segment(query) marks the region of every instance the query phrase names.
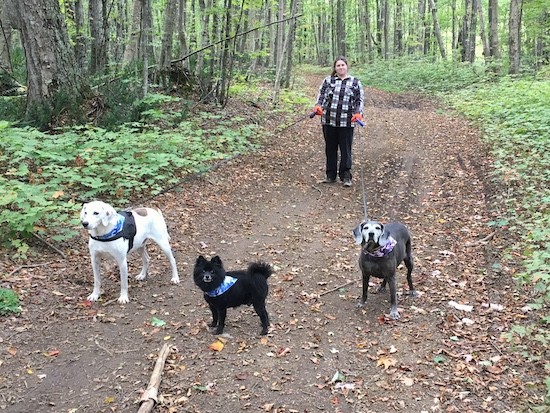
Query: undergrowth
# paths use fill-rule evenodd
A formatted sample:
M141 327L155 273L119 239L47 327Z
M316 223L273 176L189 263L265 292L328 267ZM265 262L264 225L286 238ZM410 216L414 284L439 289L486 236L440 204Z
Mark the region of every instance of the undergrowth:
M21 311L20 301L18 296L13 290L5 288L0 288L0 316L18 315Z
M532 286L536 294L530 307L536 310L537 322L530 324L515 324L505 336L527 359L544 361L549 376L545 382L547 391L546 404L550 404L550 363L543 358L550 345L550 201L550 106L550 82L546 81L503 79L497 83L458 92L451 98L454 106L469 117L477 120L484 130L486 139L490 143L495 160L493 175L504 190L496 200L507 209L502 224L506 224L509 230L521 235L520 244L510 246L507 259L515 262L517 255L522 257L522 272L516 277L520 283Z
M46 134L32 128L13 128L6 122L0 122L0 241L16 249L18 254L24 258L27 248L24 240L34 233L51 236L53 240L60 241L76 235L78 209L82 202L100 198L122 206L142 196L153 195L178 182L183 176L205 170L211 162L254 149L258 140L257 127L235 117L229 118L222 113L214 114L204 113L192 119L180 122L176 128L165 130L140 124L128 125L113 132L90 126L68 129L56 135Z

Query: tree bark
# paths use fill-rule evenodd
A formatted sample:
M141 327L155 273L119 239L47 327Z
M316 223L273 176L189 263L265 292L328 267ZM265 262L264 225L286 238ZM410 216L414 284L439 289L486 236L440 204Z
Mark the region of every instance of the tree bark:
M489 0L488 12L489 28L489 54L495 59L500 59L501 57L500 43L498 29L498 0Z
M477 12L479 17L480 33L480 37L482 42L483 52L484 57L487 62L490 58L490 52L488 38L486 33L486 29L484 17L483 10L481 6L481 2L478 0L477 5Z
M404 51L403 48L403 0L396 0L395 22L394 41L394 48L396 56L402 56Z
M70 43L66 27L57 0L17 0L14 4L21 34L21 38L26 57L28 91L27 96L27 112L36 105L44 105L59 92L63 91L73 96L80 93L80 86L79 79L80 75Z
M474 64L476 56L476 44L477 22L477 16L478 4L480 0L472 0L471 6L470 17L469 34L468 32L469 42L468 40L469 48L469 61Z
M172 57L173 41L178 9L178 0L167 0L164 16L164 27L162 35L160 55L158 65L161 70L169 68Z
M434 30L434 35L436 38L442 59L446 59L445 46L441 34L438 16L437 12L437 8L434 0L429 0L429 6L431 10L433 20Z
M510 63L509 74L519 74L520 68L520 62L521 44L520 40L521 28L522 8L523 0L511 0L510 4L509 23L509 55Z
M92 75L95 74L104 72L107 64L107 49L106 12L105 0L93 0L89 2L90 33L91 37L90 60L89 71Z

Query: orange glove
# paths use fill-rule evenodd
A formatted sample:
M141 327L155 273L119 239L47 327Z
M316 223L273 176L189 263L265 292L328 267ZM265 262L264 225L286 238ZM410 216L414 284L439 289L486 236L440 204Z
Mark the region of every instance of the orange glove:
M316 105L313 110L313 112L317 115L318 115L322 116L323 114L323 110L321 106L317 105Z
M362 113L357 113L353 115L351 119L352 122L356 122L359 121L363 122L363 118L361 114Z

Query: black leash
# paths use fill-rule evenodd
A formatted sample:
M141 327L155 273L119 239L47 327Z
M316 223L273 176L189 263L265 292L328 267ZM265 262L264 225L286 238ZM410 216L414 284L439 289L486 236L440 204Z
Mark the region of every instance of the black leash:
M366 199L365 184L363 168L363 162L361 162L360 165L361 180L362 194L363 205L364 213L364 217L365 221L368 221L368 213ZM356 122L360 125L360 128L364 128L364 124L361 120ZM359 128L358 134L359 138L359 142L361 142L361 137L362 135Z

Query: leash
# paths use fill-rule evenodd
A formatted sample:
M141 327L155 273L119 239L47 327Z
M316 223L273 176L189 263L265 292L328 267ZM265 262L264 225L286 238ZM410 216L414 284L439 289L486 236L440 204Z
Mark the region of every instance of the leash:
M363 162L361 162L360 165L361 182L362 194L362 198L364 214L364 220L368 222L368 212L366 200L365 184L363 168ZM361 142L362 134L359 130L365 126L365 125L362 121L358 120L356 123L360 124L360 128L358 131L359 142Z
M300 117L297 120L290 124L278 130L277 129L277 133L283 132L284 131L307 119L308 119L308 115L304 115ZM311 118L310 114L309 117Z

